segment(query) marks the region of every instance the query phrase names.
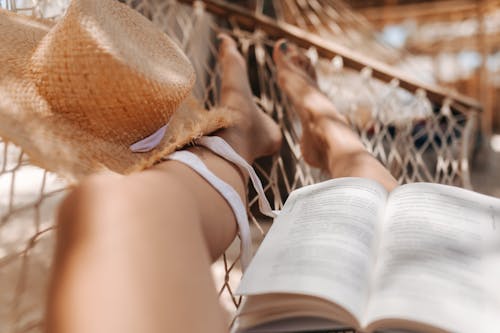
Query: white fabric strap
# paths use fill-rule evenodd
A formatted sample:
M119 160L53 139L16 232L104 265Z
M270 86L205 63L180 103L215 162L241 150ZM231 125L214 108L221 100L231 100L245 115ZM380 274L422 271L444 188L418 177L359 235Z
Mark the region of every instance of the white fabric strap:
M135 153L148 152L155 148L161 141L163 138L165 134L169 124L168 123L162 127L154 133L144 139L137 142L133 144L129 147L131 151Z
M233 149L225 140L217 136L204 136L196 141L197 144L206 147L216 154L237 165L242 171L244 173L248 175L258 195L259 208L261 213L269 217L274 218L277 216L277 212L272 210L269 202L266 197L260 180L251 165L249 164L237 153Z
M207 168L201 159L189 151L184 150L175 152L165 158L183 163L191 168L207 181L221 194L231 207L235 215L239 230L241 241L241 262L243 271L245 271L251 259L252 251L251 237L246 208L237 192L228 184L219 178Z

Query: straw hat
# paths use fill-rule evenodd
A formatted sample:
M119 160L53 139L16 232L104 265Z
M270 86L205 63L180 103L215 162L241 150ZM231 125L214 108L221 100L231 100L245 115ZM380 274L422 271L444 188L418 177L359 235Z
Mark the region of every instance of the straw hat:
M148 167L165 155L201 136L231 124L231 114L223 109L206 110L190 95L195 79L194 71L187 57L165 34L155 28L152 23L133 10L115 0L73 0L66 13L56 24L0 10L0 136L22 147L33 163L73 180L95 171L106 169L121 173L128 173ZM133 152L133 144L155 134L157 141L153 150L145 152Z

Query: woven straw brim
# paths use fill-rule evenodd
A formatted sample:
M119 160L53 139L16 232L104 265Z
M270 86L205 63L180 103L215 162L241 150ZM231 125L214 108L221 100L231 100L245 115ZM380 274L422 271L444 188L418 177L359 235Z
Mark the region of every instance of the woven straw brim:
M3 15L5 19L0 22L0 29L7 30L15 25L17 30L1 35L5 38L0 45L0 51L7 66L0 66L0 136L6 141L10 141L19 146L28 154L32 163L58 174L72 182L92 173L104 170L110 170L121 174L125 174L149 167L166 155L184 146L201 136L231 125L233 117L229 110L223 109L204 110L200 104L192 97L188 97L181 105L170 119L166 135L154 150L144 153L133 153L128 145L111 142L95 136L88 132L82 130L79 126L56 114L49 114L42 112L51 108L45 99L41 97L30 76L29 61L40 40L44 37L53 25L51 21L39 20L12 14ZM19 39L23 34L30 38ZM16 20L14 25L7 20ZM25 26L25 32L18 27Z

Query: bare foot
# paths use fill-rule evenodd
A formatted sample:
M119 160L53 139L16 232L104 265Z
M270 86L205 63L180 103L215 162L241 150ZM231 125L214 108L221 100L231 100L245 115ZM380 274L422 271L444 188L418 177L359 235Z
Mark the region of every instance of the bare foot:
M221 90L221 105L238 112L239 116L233 127L222 130L216 134L223 138L244 158L251 164L257 158L275 153L281 145L282 137L279 127L270 117L257 107L253 99L253 95L248 80L246 64L244 59L238 50L235 41L227 35L221 34L218 36L220 41L219 50L219 63L222 69Z
M332 141L330 135L332 130L337 130L332 127L348 127L348 122L346 118L338 112L328 97L321 92L317 84L315 71L308 58L294 45L289 43L285 40L280 40L275 45L273 53L273 57L277 67L278 80L280 86L290 99L294 106L300 117L303 129L303 135L301 141L301 147L303 156L306 162L313 166L328 170L328 153L331 149L330 145Z
M277 67L278 78L280 86L289 97L301 119L303 130L301 145L304 158L311 165L319 167L328 172L332 178L345 177L360 177L374 179L384 186L390 191L397 186L397 182L382 164L378 161L366 150L357 134L351 129L346 118L337 111L332 103L319 89L315 79L314 71L308 60L295 45L282 40L276 43L273 54Z

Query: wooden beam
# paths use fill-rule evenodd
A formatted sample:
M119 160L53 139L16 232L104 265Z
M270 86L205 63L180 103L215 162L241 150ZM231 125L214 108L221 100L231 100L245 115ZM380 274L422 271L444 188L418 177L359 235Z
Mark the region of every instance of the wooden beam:
M434 55L438 53L445 52L456 53L462 51L481 51L478 43L479 35L471 35L473 36L468 36L444 39L433 41L428 41L424 39L409 39L406 44L405 47L410 53ZM500 31L495 33L486 34L482 37L487 48L487 52L491 52L494 47L500 47Z
M447 22L461 21L476 15L479 4L477 0L439 0L420 3L408 4L402 4L390 5L382 7L376 7L366 8L355 10L376 26L382 26L391 23L399 23L411 19L416 20L421 24L427 22L432 22L436 21ZM500 0L489 0L484 6L487 11L497 9L500 4Z
M481 54L481 62L479 80L479 87L478 96L484 108L484 112L482 114L482 131L485 135L487 140L489 140L492 134L493 126L493 109L489 102L488 94L489 86L489 71L487 67L487 60L489 53L489 47L486 30L486 19L485 19L488 9L486 0L479 0L479 5L477 9L477 14L479 25L477 43L478 41L478 47Z
M388 83L395 79L399 80L399 86L413 93L420 89L425 90L429 99L436 103L441 104L448 98L452 100L460 110L467 111L471 109L481 111L482 107L477 101L469 97L461 95L453 91L440 87L420 82L388 65L365 56L336 43L283 22L278 22L269 17L256 13L251 12L239 6L230 4L217 0L201 0L205 5L206 10L216 15L226 19L230 19L237 23L240 27L252 31L258 28L264 31L270 38L285 38L295 43L301 47L307 48L314 46L320 56L330 59L338 55L342 57L344 62L345 67L360 71L364 68L368 67L372 69L373 77L382 81ZM178 0L179 2L192 5L197 0Z

